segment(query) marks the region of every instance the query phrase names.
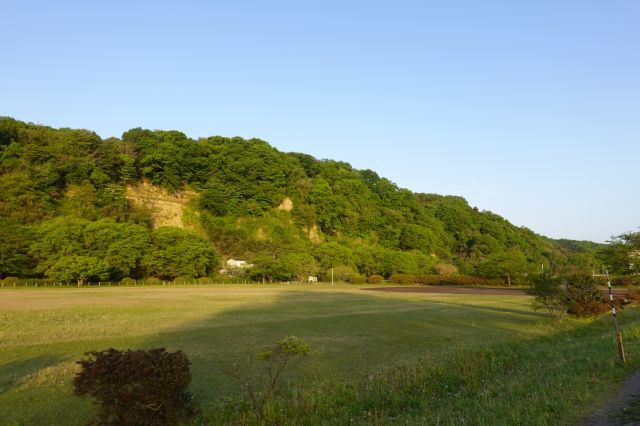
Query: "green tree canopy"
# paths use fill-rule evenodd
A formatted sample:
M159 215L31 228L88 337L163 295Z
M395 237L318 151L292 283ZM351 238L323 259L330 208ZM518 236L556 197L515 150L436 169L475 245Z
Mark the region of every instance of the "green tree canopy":
M177 228L169 227L161 227L154 231L152 237L153 244L152 251L144 257L143 264L148 274L162 278L171 279L179 276L194 277L201 277L214 272L218 265L218 260L214 248L203 238L192 232Z

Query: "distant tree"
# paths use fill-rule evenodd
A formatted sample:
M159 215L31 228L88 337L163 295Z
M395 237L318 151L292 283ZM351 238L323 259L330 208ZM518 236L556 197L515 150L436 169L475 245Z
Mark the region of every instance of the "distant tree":
M323 274L324 281L330 281L331 277L332 269L333 269L333 277L335 281L350 282L351 278L359 275L357 271L353 267L344 265L339 265L332 268L326 270Z
M98 210L96 207L97 196L95 187L88 180L79 185L73 184L68 186L60 208L62 214L69 216L74 216L90 220L95 220L98 216Z
M384 275L389 276L395 273L404 274L414 274L419 273L418 265L414 256L410 253L392 250L388 250L384 260L383 261Z
M83 285L89 280L106 280L109 276L109 266L104 260L91 256L79 256L73 255L61 257L45 271L46 275L51 278L58 281L76 281L79 286Z
M314 250L314 255L322 269L327 269L341 265L350 265L354 264L354 260L352 250L348 247L333 241L331 242L327 242L320 245Z
M271 256L259 256L252 259L253 267L248 272L251 279L255 281L290 281L294 276L293 272L280 260L276 260Z
M87 224L85 230L85 245L94 253L98 254L109 264L114 278L118 278L128 276L141 277L140 265L145 255L151 252L151 236L148 228L138 225L117 223L110 219L104 219L99 221Z
M32 235L28 227L24 226L17 222L0 218L0 278L11 276L27 276L32 273L33 261L29 253L29 246L31 242Z
M558 322L563 320L569 308L569 299L565 291L562 286L562 281L547 274L541 274L533 275L530 280L530 286L529 293L534 296L532 306L534 310L544 310L552 320Z
M193 277L200 277L214 271L218 264L218 260L214 248L209 242L192 232L177 228L169 227L161 227L154 231L152 238L153 242L153 251L144 257L143 264L149 275L170 279L180 276Z
M136 163L135 158L128 154L120 154L121 165L122 164L119 170L120 179L124 184L128 184L134 182L138 179L138 173L135 164Z
M432 253L436 246L436 238L433 232L428 228L418 225L412 224L408 224L404 226L400 235L400 248L407 250L415 249L428 253Z
M72 217L61 216L50 221L43 222L37 226L28 252L37 263L35 271L53 278L52 273L58 279L76 279L80 265L89 270L94 270L89 261L82 263L78 260L66 262L60 259L74 257L100 259L99 266L106 265L107 271L99 269L99 273L90 274L84 278L94 278L105 279L109 277L119 279L124 276L139 276L140 265L143 258L151 249L150 231L143 226L116 222L112 219L104 219L93 221Z
M0 145L7 145L17 139L18 135L19 122L12 118L8 117L0 117Z
M42 222L34 227L34 236L29 249L29 253L37 263L35 272L45 274L60 258L72 256L82 256L91 255L84 245L84 229L88 221L74 217L67 217L61 216L49 221Z
M235 196L229 188L217 180L210 180L205 186L203 191L201 192L199 200L199 207L208 211L217 216L223 216L230 212L234 212L235 201Z
M599 251L598 256L603 263L608 267L611 272L623 275L628 275L640 273L640 232L635 232L631 233L626 233L613 237L607 246L604 247Z
M291 272L291 273L296 280L300 282L306 282L308 276L314 276L317 272L318 268L314 258L310 255L306 253L288 253L282 257L282 263L285 269Z
M514 250L509 251L492 255L485 261L478 265L477 269L480 275L488 277L505 277L508 285L511 285L514 276L521 275L527 271L527 262L525 257L520 251Z

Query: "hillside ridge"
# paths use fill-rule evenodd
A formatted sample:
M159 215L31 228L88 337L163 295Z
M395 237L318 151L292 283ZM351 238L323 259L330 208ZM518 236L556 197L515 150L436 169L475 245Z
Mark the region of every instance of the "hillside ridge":
M70 221L84 229L110 220L122 229L113 231L113 244L134 225L147 230L148 261L130 259L127 269L111 264L103 274L115 279L125 275L142 276L160 271L151 267L160 229L171 226L196 235L222 258L236 257L253 261L253 275L283 280L312 275L326 276L331 268L340 270L342 280L356 275L429 274L444 270L489 277L516 276L542 269L560 272L580 270L589 271L596 266L595 243L551 239L513 225L497 214L472 208L463 197L416 193L400 187L371 170L357 170L345 162L317 159L304 153L283 153L262 140L214 136L195 140L178 131L131 129L118 138L101 139L95 132L77 129L58 129L0 117L0 220L15 231L4 231L20 255L0 266L2 275L48 275L58 270L44 261L30 238L49 238L50 224ZM213 274L218 266L208 265L199 267L175 266L175 270L162 272L162 276ZM76 254L97 258L94 246L76 247Z

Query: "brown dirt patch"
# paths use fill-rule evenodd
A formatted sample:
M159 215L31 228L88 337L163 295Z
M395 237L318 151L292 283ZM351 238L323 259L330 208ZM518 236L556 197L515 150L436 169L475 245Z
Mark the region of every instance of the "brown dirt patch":
M467 287L450 287L444 286L432 287L426 286L416 287L410 286L412 287L391 287L369 288L362 289L369 291L395 292L410 293L446 294L464 294L487 295L508 295L512 296L519 295L526 295L525 289L513 288L493 288L477 287L473 288Z

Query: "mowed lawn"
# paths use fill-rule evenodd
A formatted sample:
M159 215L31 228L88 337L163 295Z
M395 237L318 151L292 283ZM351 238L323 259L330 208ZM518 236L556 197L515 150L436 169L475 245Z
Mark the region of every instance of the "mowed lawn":
M94 414L90 399L73 396L71 382L83 352L110 348L129 349L160 347L184 351L192 362L192 391L203 406L217 398L239 393L239 382L232 374L232 364L237 363L247 375L259 360L255 355L287 335L295 335L304 339L312 348L312 355L303 367L290 372L293 380L302 383L329 377L352 377L380 368L414 362L427 352L437 359L453 351L515 340L528 340L556 332L543 314L531 311L529 297L520 295L500 296L375 292L348 285L278 286L217 286L203 287L92 288L62 289L3 289L0 293L0 424L86 424Z

